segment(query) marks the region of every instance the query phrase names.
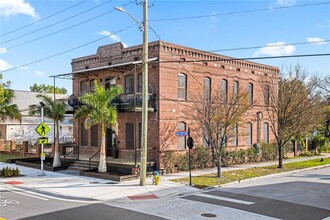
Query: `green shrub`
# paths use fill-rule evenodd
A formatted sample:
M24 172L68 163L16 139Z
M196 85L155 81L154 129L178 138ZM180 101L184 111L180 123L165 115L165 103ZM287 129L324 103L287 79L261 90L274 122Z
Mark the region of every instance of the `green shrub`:
M208 167L211 166L212 162L212 158L211 156L210 149L203 146L197 146L194 150L193 148L192 155L191 155L193 167L200 168Z
M14 169L16 168L9 168L8 166L4 168L0 171L0 176L3 177L15 177L20 176L20 172L18 168Z
M274 160L277 156L278 152L277 145L273 143L262 143L261 146L261 159L264 160Z
M255 162L256 161L257 155L255 152L254 148L249 148L247 151L247 156L248 162Z
M189 170L189 159L187 154L177 154L175 157L175 166L178 170L185 171ZM190 168L193 168L193 164L192 167Z
M305 151L303 152L301 152L300 156L306 157L310 157L314 156L314 151L306 151L308 152Z

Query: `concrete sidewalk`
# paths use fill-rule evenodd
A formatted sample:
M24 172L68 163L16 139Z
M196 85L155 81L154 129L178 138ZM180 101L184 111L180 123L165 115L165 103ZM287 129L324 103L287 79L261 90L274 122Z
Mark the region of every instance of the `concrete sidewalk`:
M135 180L120 182L106 180L81 176L71 175L59 172L51 172L45 171L46 176L39 176L40 170L15 165L15 164L0 163L0 169L7 166L12 167L18 167L24 176L11 178L0 178L0 184L2 190L6 189L11 190L23 189L28 192L37 193L62 199L85 201L90 201L123 200L151 199L158 198L166 198L179 195L184 195L200 191L200 190L190 186L185 183L178 183L172 182L169 180L189 176L189 172L182 172L178 173L161 175L161 180L158 186L152 184L152 177L147 178L147 182L146 186L139 186L139 180ZM231 166L222 168L222 171L226 171L278 164L276 160L270 162L264 162ZM311 160L312 159L330 157L329 153L322 156L298 158L283 160L283 163ZM193 176L212 173L216 173L216 168L192 171Z

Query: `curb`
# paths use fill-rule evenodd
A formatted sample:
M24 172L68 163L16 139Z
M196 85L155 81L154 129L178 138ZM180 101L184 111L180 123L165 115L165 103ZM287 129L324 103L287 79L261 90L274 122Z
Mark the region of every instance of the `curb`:
M243 180L239 181L236 181L229 183L224 184L211 187L204 188L206 189L204 190L209 190L215 188L225 187L242 183L250 182L252 181L266 179L272 179L272 178L284 176L292 174L306 171L313 170L321 169L326 167L330 167L330 164L325 165L319 166L307 168L285 172L273 174L257 177Z

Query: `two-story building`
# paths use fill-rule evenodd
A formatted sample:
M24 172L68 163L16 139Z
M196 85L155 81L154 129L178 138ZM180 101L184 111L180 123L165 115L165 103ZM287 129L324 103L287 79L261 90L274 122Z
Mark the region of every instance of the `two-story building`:
M257 141L257 123L260 122L260 138L262 142L271 142L275 139L270 130L266 110L267 104L264 100L264 83L267 78L276 82L278 77L278 68L253 62L238 59L182 46L162 41L149 42L149 74L148 78L149 84L148 145L148 161L158 161L159 157L158 150L165 147L169 150L185 151L185 137L177 137L175 132L185 130L189 127L196 144L203 145L203 129L192 120L187 118L187 113L193 111L190 104L196 92L202 92L206 90L214 90L222 87L221 91L227 94L234 89L247 90L250 101L256 103L253 108L246 113L246 125L238 128L239 133L246 134L227 143L228 148L249 148ZM142 85L142 45L124 48L122 42L98 47L96 54L72 59L73 96L71 104L79 108L79 102L73 97L78 97L85 92L93 91L93 81L96 80L107 88L113 85L122 85L124 93L114 103L118 108L118 124L106 130L106 136L107 156L115 156L128 161L140 161L142 101L141 97ZM87 130L84 127L84 120L74 120L74 138L78 141L80 158L89 158L99 150L101 137L100 126L96 125ZM258 113L263 113L259 122L256 117ZM118 155L114 155L114 146L118 148Z

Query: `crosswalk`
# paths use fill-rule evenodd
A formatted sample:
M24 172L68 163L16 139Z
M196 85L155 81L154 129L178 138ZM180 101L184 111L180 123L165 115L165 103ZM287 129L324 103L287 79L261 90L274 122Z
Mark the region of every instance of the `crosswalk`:
M219 206L232 208L236 210L244 211L261 215L277 219L288 219L292 220L296 219L303 220L326 220L330 219L330 210L299 204L289 202L266 198L228 192L226 192L219 190L213 190L203 193L196 194L180 197L183 199L197 202L210 204Z

